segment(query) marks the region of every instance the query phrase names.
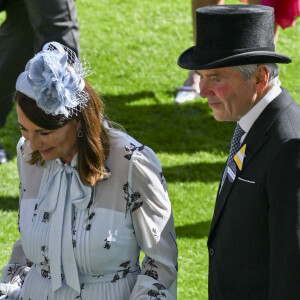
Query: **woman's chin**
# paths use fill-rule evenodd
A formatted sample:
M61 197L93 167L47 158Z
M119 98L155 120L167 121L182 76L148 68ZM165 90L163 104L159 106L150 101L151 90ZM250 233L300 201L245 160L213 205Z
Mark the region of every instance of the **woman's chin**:
M50 148L49 150L43 151L39 151L41 156L43 160L52 160L57 158L53 150L55 148Z

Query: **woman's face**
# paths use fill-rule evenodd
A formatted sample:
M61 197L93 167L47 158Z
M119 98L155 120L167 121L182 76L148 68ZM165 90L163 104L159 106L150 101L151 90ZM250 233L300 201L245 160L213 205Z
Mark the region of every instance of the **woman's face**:
M74 120L70 121L62 127L57 129L51 130L45 129L38 126L33 123L26 117L21 108L17 105L18 122L22 133L25 139L29 140L31 149L39 151L43 160L51 160L59 158L64 162L71 162L72 159L77 152L78 148L77 133L80 127L80 121Z

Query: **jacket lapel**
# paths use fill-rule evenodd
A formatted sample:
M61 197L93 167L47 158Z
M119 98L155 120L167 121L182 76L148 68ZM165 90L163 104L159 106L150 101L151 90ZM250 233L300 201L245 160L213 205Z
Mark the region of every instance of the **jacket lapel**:
M222 188L221 193L218 189L218 195L217 195L214 213L210 229L209 238L211 237L212 233L217 222L221 215L226 203L228 200L231 191L240 173L246 168L249 163L258 152L263 145L267 142L268 138L268 132L271 126L280 113L289 105L294 101L284 89L283 92L269 104L254 123L247 135L241 147L246 143L246 149L245 156L241 172L237 167L235 182L231 182L226 178Z

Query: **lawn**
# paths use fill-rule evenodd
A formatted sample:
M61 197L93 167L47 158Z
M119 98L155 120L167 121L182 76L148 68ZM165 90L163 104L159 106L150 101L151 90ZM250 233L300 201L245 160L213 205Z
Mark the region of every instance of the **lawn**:
M174 105L173 100L177 88L185 79L188 71L178 68L176 61L181 52L193 44L190 8L190 1L174 0L156 0L148 1L126 0L76 0L80 25L80 34L81 56L90 62L93 73L88 79L105 101L108 116L114 121L122 124L129 134L153 149L159 156L168 185L169 193L173 208L179 251L178 299L207 299L207 278L208 258L206 244L218 184L228 152L234 124L215 122L204 98L182 105ZM17 238L18 182L15 147L20 135L16 122L16 114L13 109L5 127L0 130L0 142L8 151L11 160L6 165L0 165L0 270L7 263L13 243ZM277 47L278 52L292 57L293 63L289 65L282 65L280 71L282 84L300 104L299 70L300 22L298 18L297 27L281 30ZM228 4L241 3L235 0L225 2ZM0 20L4 20L5 14L0 12Z

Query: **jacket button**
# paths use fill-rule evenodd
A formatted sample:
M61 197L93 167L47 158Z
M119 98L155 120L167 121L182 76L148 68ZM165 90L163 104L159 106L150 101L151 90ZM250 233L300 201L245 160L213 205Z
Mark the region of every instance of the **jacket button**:
M212 256L215 254L215 250L212 248L210 248L209 251L209 255Z

